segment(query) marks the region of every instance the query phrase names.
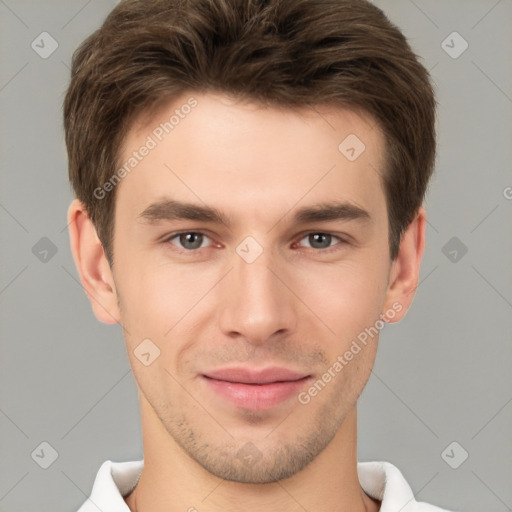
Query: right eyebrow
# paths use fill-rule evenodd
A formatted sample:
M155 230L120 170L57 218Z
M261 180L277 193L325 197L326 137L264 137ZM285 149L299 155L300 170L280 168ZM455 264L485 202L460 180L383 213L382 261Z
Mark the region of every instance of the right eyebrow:
M230 222L227 216L214 207L200 205L174 200L167 197L162 200L152 203L139 214L138 218L145 220L151 224L155 224L162 220L166 221L171 220L190 220L222 224L229 226Z

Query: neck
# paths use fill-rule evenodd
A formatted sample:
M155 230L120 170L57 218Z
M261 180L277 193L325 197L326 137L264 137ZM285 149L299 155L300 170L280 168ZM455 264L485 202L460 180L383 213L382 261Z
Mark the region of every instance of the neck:
M136 489L124 499L132 512L222 512L240 511L257 512L264 510L268 512L296 512L302 510L335 510L339 512L378 512L380 503L366 495L360 486L357 474L357 414L355 406L349 413L332 441L316 458L301 471L289 478L274 483L252 484L227 481L214 476L187 455L166 431L141 392L141 404L144 456L144 468Z

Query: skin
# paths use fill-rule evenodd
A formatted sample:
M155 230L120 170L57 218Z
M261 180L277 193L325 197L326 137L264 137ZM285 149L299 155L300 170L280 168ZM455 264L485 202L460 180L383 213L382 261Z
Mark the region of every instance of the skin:
M364 494L357 477L357 401L370 375L376 355L377 335L307 404L301 404L295 396L271 408L255 411L233 405L206 386L203 372L236 365L259 369L275 365L301 372L317 381L350 346L355 337L399 303L401 308L388 322L399 321L409 308L417 286L424 241L426 214L422 207L403 236L397 259L389 259L387 210L380 173L383 167L384 143L382 132L369 116L327 105L296 109L267 108L218 94L193 92L161 107L155 115L136 120L126 138L120 161L125 162L159 123L165 120L192 95L199 103L116 187L114 266L110 268L95 230L81 203L75 199L69 209L71 248L84 287L97 318L104 323L122 323L131 365L140 392L145 466L137 487L125 500L132 511L277 511L322 510L356 512L379 510L379 502ZM232 221L228 224L182 219L151 221L139 216L149 205L165 197L219 209ZM342 219L298 224L292 219L298 208L335 201L347 202L368 211L369 219ZM350 134L356 134L367 148L355 161L349 161L337 147ZM248 264L235 249L250 234L264 250L254 262ZM146 367L133 352L146 337L160 349L160 355ZM197 250L174 233L183 230L204 233ZM251 445L256 462L247 465L238 455ZM308 235L318 233L333 235L319 242Z

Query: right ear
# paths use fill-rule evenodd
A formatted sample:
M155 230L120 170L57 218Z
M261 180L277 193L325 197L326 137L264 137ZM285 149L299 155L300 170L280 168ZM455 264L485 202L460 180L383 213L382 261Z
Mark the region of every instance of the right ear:
M71 250L82 285L91 303L93 311L98 320L104 323L111 324L120 323L121 319L113 276L102 245L97 235L96 229L89 217L85 207L81 201L75 198L70 205L67 216L70 238Z

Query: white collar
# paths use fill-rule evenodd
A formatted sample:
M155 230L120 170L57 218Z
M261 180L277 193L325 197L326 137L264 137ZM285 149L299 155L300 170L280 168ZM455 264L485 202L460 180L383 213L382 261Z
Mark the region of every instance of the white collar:
M400 471L392 463L381 461L383 462L358 462L357 468L360 484L366 494L382 502L380 512L450 512L423 502L416 501L410 487ZM90 498L82 506L78 512L131 512L123 497L128 495L135 487L141 475L144 463L143 461L115 462L108 460L101 465L96 477Z

